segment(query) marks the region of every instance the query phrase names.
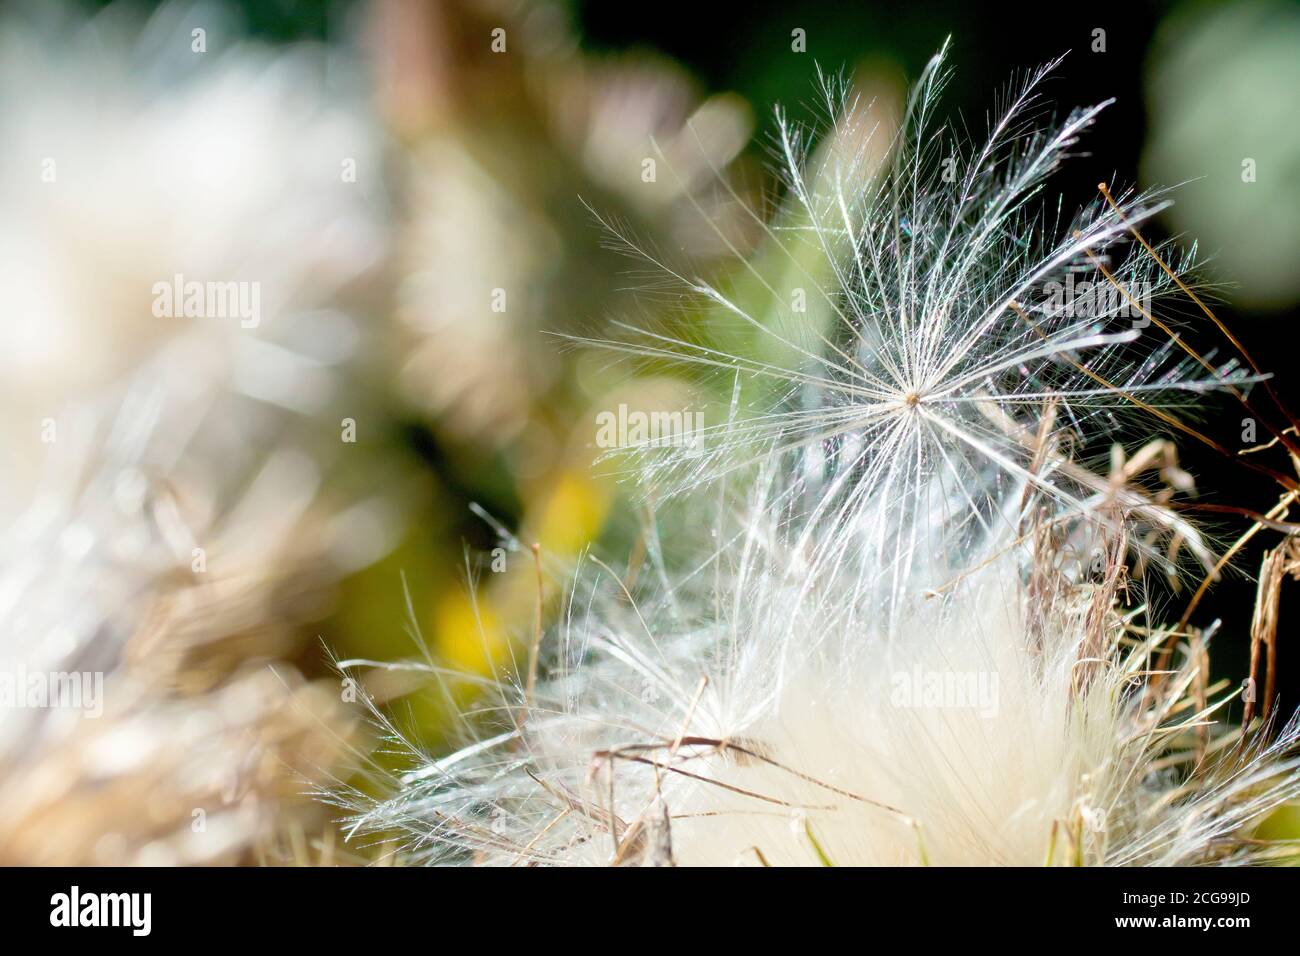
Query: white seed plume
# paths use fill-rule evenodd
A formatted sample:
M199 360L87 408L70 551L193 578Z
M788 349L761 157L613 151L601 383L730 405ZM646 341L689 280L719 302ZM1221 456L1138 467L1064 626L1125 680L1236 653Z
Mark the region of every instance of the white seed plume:
M815 485L817 512L809 533L837 529L821 548L832 562L846 548L870 547L895 576L880 577L892 605L905 575L926 566L939 578L959 568L969 536L989 533L988 521L1009 488L1024 482L1054 505L1079 510L1096 506L1096 478L1065 466L1065 455L1035 441L1048 420L1054 444L1096 440L1143 404L1166 410L1194 404L1198 392L1249 382L1232 361L1215 366L1199 362L1151 323L1150 311L1177 286L1152 258L1131 242L1128 229L1167 206L1157 195L1120 194L1113 205L1101 197L1067 222L1034 204L1048 178L1107 104L1075 110L1055 129L1034 122L1042 107L1037 87L1056 63L1045 66L1013 88L984 141L963 149L962 137L933 118L947 76L942 52L931 61L912 95L896 137L884 145L874 115L827 80L825 87L837 119L820 153L808 150L809 135L777 115L787 206L766 231L770 246L763 261L747 260L729 285L681 275L655 259L708 314L702 328L664 332L622 324L627 336L594 344L634 355L687 363L709 374L759 384L741 415L703 429L706 453L656 446L632 449L632 469L642 481L686 488L780 450L789 455L790 468ZM1193 529L1169 515L1143 514L1191 543L1203 563L1208 557Z
M636 327L599 345L653 360L671 358L724 377L736 397L703 456L653 446L633 450L629 465L640 480L686 488L722 481L705 505L715 517L706 557L683 571L651 547L638 585L594 559L570 592L559 627L540 652L540 680L526 664L499 685L489 685L464 724L465 746L443 758L424 757L377 711L391 742L414 761L379 801L346 787L329 795L350 811L349 833L394 840L418 860L508 864L1168 864L1254 861L1277 851L1242 837L1260 815L1300 793L1295 726L1229 731L1222 716L1235 697L1209 685L1206 638L1158 626L1124 567L1153 528L1210 555L1194 529L1140 487L1095 476L1071 457L1071 446L1107 437L1121 410L1169 413L1209 388L1246 386L1252 378L1189 353L1150 312L1174 282L1145 252L1124 246L1128 228L1162 207L1154 198L1110 194L1063 226L1028 205L1101 107L1077 111L1050 132L1031 121L1044 68L1015 89L985 141L943 178L953 139L931 119L946 75L940 54L925 71L889 150L872 149L850 101L821 152L809 158L802 133L780 124L789 206L768 229L769 246L726 284L674 276L713 309L705 328L661 333ZM1115 298L1052 300L1049 282L1125 291ZM790 287L806 289L810 312L791 311ZM1100 549L1090 571L1074 559L1081 545ZM448 678L433 662L397 666ZM749 491L738 502L728 490L742 473ZM1142 304L1136 317L1120 313L1131 295Z

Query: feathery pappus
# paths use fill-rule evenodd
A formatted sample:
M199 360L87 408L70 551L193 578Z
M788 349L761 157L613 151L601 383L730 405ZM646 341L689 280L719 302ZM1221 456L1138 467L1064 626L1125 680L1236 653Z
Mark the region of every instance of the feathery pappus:
M395 843L414 860L512 865L1170 865L1272 861L1289 848L1253 838L1253 825L1300 792L1300 723L1270 720L1232 728L1225 717L1241 691L1209 677L1209 634L1166 624L1145 596L1140 563L1154 557L1175 573L1180 548L1211 569L1220 564L1211 543L1168 502L1189 485L1167 442L1153 443L1102 475L1075 454L1138 415L1172 429L1214 389L1242 397L1262 372L1193 351L1158 305L1186 293L1191 259L1140 238L1136 228L1167 200L1110 188L1071 220L1042 210L1045 182L1103 108L1076 109L1058 126L1043 125L1038 87L1054 63L1012 86L984 141L959 149L954 131L934 119L947 74L942 51L923 72L885 149L859 123L865 114L837 83L826 81L835 117L820 146L778 114L786 203L762 223L769 242L721 282L692 278L650 255L708 313L685 332L625 324L623 336L587 344L720 377L731 398L724 421L704 428L704 453L658 444L619 452L636 481L680 492L675 503L710 532L693 561L666 562L658 542L619 571L593 555L574 579L553 632L534 632L526 655L499 681L482 681L463 716L464 746L447 756L424 756L377 707L373 712L407 769L323 795L346 809L350 837ZM455 676L431 661L383 666L425 673L447 692Z
M983 142L972 143L934 117L949 74L942 50L923 73L892 136L874 112L832 78L823 83L833 122L815 151L810 133L777 113L777 151L786 200L765 228L769 247L719 283L678 273L662 259L652 259L676 282L682 299L702 303L705 319L665 333L653 326L618 323L626 335L585 343L650 360L669 360L724 380L751 383L739 410L693 436L707 451L652 445L615 452L639 481L679 490L778 452L812 489L810 530L837 529L816 549L833 562L844 548L874 547L880 566L896 570L879 581L903 580L915 565L945 575L969 534L985 534L995 502L1024 481L1036 497L1073 510L1096 507L1098 478L1070 465L1068 447L1113 431L1134 412L1193 408L1206 389L1244 388L1257 378L1232 359L1218 363L1183 348L1183 340L1154 310L1179 289L1175 278L1192 264L1167 244L1156 251L1174 266L1168 271L1131 238L1130 229L1169 205L1161 193L1106 192L1068 221L1038 200L1049 178L1108 104L1073 110L1059 126L1044 126L1040 86L1059 59L1012 85ZM1207 564L1211 554L1188 524L1169 514L1142 512ZM632 255L651 255L620 234ZM1126 496L1126 505L1141 512L1141 496Z

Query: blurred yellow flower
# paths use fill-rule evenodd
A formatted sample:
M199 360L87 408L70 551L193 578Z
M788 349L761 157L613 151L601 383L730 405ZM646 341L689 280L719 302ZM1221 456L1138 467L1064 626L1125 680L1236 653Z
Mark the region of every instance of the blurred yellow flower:
M612 493L608 483L576 469L568 469L560 473L551 488L541 499L535 523L535 538L545 552L557 556L574 556L597 536L609 511Z
M508 642L499 619L488 602L475 600L461 588L449 588L436 599L433 613L434 631L440 656L448 667L468 673L491 673L506 653Z

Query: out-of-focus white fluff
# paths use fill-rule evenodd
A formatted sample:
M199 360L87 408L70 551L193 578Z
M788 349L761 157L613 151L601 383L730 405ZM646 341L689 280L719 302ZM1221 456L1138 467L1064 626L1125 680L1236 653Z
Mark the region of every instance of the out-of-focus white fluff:
M0 484L7 502L25 502L43 457L42 422L61 418L74 402L97 402L149 359L170 348L163 364L188 366L190 382L216 382L231 393L300 413L319 413L337 393L331 367L358 350L359 330L337 304L340 291L376 266L385 252L376 132L363 120L362 93L342 56L304 45L278 53L241 37L224 7L204 3L167 4L146 19L125 3L112 5L89 20L62 3L20 5L5 14L0 38L0 136L7 145L0 159L0 278L7 320L0 325L0 435L12 457ZM237 318L158 317L152 308L155 282L170 283L178 273L187 281L259 283L261 322L245 329ZM194 52L191 30L206 29L206 52ZM344 161L356 161L356 181L344 181Z
M337 515L317 500L328 457L339 448L336 417L305 428L298 413L323 413L342 391L342 366L360 350L360 329L347 313L357 284L384 251L383 217L372 182L378 142L345 84L328 90L325 52L297 46L280 54L242 39L219 6L172 3L148 17L121 3L88 20L68 4L44 3L7 10L0 25L0 206L0 278L6 315L0 326L0 438L6 453L0 500L0 675L91 673L104 681L98 718L74 710L6 705L0 729L0 858L11 864L213 863L240 860L280 822L281 801L336 757L337 695L306 683L279 657L292 651L303 615L319 614L323 587L383 550L382 513L374 501ZM187 280L260 283L262 322L254 329L228 317L159 317L152 309L153 286L181 272ZM207 30L207 53L193 51L191 29ZM346 158L358 161L358 182L342 178Z

